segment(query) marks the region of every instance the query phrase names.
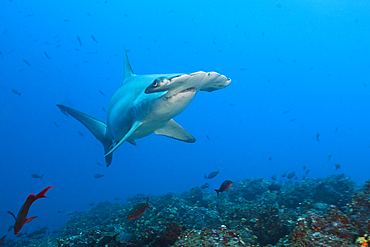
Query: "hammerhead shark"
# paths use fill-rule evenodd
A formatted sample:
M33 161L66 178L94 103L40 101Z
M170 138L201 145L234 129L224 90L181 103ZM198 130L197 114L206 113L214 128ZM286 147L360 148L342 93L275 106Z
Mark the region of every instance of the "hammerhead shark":
M154 133L189 143L195 142L195 138L172 119L183 111L188 106L195 96L198 91L205 91L210 92L227 87L232 80L215 72L205 72L201 71L188 74L183 73L171 74L159 74L137 75L132 70L125 49L124 54L124 71L122 84L115 92L111 98L107 110L106 123L79 111L66 106L57 104L62 113L71 115L85 126L104 146L105 158L107 167L111 164L113 152L126 141L136 146L135 140L139 139Z

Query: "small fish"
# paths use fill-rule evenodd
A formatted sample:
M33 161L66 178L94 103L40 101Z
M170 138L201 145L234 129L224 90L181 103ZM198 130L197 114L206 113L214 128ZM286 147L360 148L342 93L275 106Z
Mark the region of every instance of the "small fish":
M81 48L82 44L81 40L79 36L77 36L77 40L78 40Z
M22 60L23 62L29 66L31 66L31 65L27 60L23 59Z
M27 215L30 207L35 200L42 198L46 198L45 194L49 189L53 187L54 186L49 186L36 195L32 194L28 196L26 201L22 206L19 212L18 213L17 217L10 211L7 212L13 216L15 220L14 229L14 234L18 234L24 224L29 222L38 216L34 216L27 218Z
M97 165L103 167L103 166L100 162L96 162Z
M113 199L117 201L121 199L119 197L115 197L115 198Z
M27 238L32 238L38 235L45 234L47 229L48 229L47 227L43 227L39 229L32 232L27 235Z
M280 183L273 183L269 185L268 188L269 191L280 191L281 185Z
M339 163L335 163L337 164L334 164L337 172L338 168L339 170L341 166Z
M284 111L283 114L289 113L291 111L288 110L286 111Z
M93 35L89 36L91 37L91 39L97 43L98 43L98 42L94 36Z
M310 171L311 170L307 169L305 174L307 175Z
M8 232L9 232L15 227L11 225L11 226L8 227Z
M59 213L63 213L64 212L60 210L56 211Z
M99 90L99 93L103 96L105 97L105 95L103 91Z
M25 235L27 235L27 230L26 232L22 232L17 235L16 237L19 238Z
M268 160L271 161L272 159L271 155Z
M89 206L94 206L96 204L92 203L89 203L88 207Z
M304 172L306 169L306 165L304 165L303 168Z
M339 127L336 127L334 134L338 132Z
M1 51L0 52L0 56L3 57L3 55Z
M85 137L85 136L81 131L77 131L77 133L83 137Z
M208 177L205 173L204 178L207 179L211 179L217 176L219 172L219 169L218 171L214 171L209 174Z
M219 189L215 189L216 193L217 191L217 195L218 197L219 193L221 193L225 191L228 191L233 184L233 182L229 180L225 180L222 184Z
M38 174L32 174L31 177L36 179L40 178L41 180L44 175L39 176Z
M94 177L95 178L97 179L103 177L105 175L101 174L95 174Z
M90 17L92 17L92 16L88 11L87 15Z
M86 54L90 55L94 55L98 53L99 52L94 51L96 52L86 52Z
M296 121L296 120L297 119L293 118L292 117L291 122Z
M19 92L15 89L11 89L11 92L19 96L20 98L22 93Z
M130 211L128 216L127 218L128 220L132 220L138 217L144 213L146 209L146 208L150 207L149 202L149 196L147 197L147 201L146 203L142 203L137 205Z
M247 67L243 67L243 68L238 69L241 71L247 71L249 69Z
M202 188L200 189L204 189L209 188L209 185L210 184L206 183L200 187Z
M119 234L118 232L117 234L116 234L113 236L106 236L101 239L97 244L96 246L99 247L103 247L107 245L112 242L112 241L117 242L116 239Z
M285 176L286 178L287 173L288 172L285 172L280 176L284 178Z
M289 173L287 176L288 179L292 179L295 175L295 174L294 170L293 172Z
M319 143L319 139L320 135L321 134L317 133L316 138L316 139Z
M105 107L102 107L102 110L107 113L107 111Z
M4 242L5 241L5 237L8 235L4 235L1 239L0 237L0 244L3 245L7 246L9 245Z
M211 140L208 134L207 133L206 138L209 140L207 141L211 141Z
M302 176L302 180L305 180L306 179L304 175Z
M271 176L272 180L276 181L277 177L275 173L274 175Z
M53 122L56 127L60 127L59 126L55 121Z
M69 211L64 213L65 216L69 216L73 215L77 213L77 209L76 211Z
M69 22L69 19L64 19L64 22Z
M363 86L366 87L367 87L367 84L366 83L362 83Z
M331 159L332 155L332 153L329 153L328 156L328 163Z
M47 52L44 51L44 55L50 60L51 59Z

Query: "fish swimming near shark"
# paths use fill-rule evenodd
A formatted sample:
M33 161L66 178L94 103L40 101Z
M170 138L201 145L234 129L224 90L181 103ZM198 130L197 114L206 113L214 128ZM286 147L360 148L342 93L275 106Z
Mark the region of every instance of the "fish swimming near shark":
M145 137L153 133L189 143L195 142L195 138L172 119L186 109L195 96L198 91L205 91L210 92L227 87L232 80L215 72L205 72L201 71L188 74L181 73L173 74L159 74L137 75L132 70L125 49L124 54L124 73L121 86L117 89L111 98L107 110L106 123L79 111L63 105L57 104L61 111L69 114L80 122L103 144L104 148L106 163L107 168L111 163L113 152L126 141L132 145L136 145L135 140Z
M14 234L18 234L24 224L29 222L38 216L34 216L27 218L27 216L28 212L32 203L38 199L42 198L46 198L45 194L49 189L53 187L54 186L49 186L36 195L33 194L29 195L26 201L22 206L18 213L17 217L10 211L7 212L13 216L15 220L14 229Z

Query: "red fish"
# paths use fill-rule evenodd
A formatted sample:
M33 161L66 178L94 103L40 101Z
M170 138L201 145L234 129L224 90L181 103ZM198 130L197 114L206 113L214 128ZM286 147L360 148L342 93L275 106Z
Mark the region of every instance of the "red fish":
M132 209L129 213L128 218L128 220L132 220L138 217L144 213L146 209L146 208L150 207L149 202L149 196L147 197L147 201L148 202L139 204Z
M15 216L12 212L8 211L8 213L12 215L15 219L14 232L14 234L18 234L20 230L23 226L24 224L29 222L38 216L34 216L27 218L27 215L30 207L35 200L42 198L46 198L45 194L49 189L53 187L54 186L49 186L36 195L33 194L29 195L26 201L22 206L16 218Z
M215 191L217 192L217 196L220 195L218 194L228 190L233 184L233 182L229 180L225 180L222 184L220 188L220 189L217 190L216 188Z
M7 235L4 235L0 240L0 245L4 245L7 246L9 245L4 242L5 238Z

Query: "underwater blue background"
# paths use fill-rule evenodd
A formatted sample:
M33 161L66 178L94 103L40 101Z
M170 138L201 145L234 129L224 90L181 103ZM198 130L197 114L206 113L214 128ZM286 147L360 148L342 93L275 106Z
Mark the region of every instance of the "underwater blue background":
M0 232L7 235L7 229L15 221L6 211L17 213L29 194L36 194L49 185L55 186L46 193L48 199L37 200L32 206L28 216L39 215L36 219L25 225L22 231L31 231L46 225L52 230L61 227L69 217L56 211L88 211L91 204L120 197L122 202L138 193L152 196L172 192L182 192L205 183L204 174L220 169L218 176L209 181L211 190L218 188L225 179L236 181L246 178L269 178L276 173L279 181L281 173L295 171L300 181L304 173L303 166L311 170L307 177L318 178L331 174L344 173L359 185L369 178L370 144L369 85L370 1L319 0L203 1L4 1L0 2L0 60L1 180ZM152 135L137 141L137 147L125 143L113 154L113 162L109 168L97 166L96 162L104 163L102 145L75 119L63 115L54 104L64 104L105 121L105 113L101 107L107 107L110 98L122 81L124 46L129 50L128 55L133 71L138 74L216 71L232 79L231 86L211 93L199 92L191 105L174 119L198 140L195 144L188 144L160 136ZM44 176L42 180L30 177L34 173ZM12 88L22 93L21 97L11 92ZM94 175L100 173L105 176L95 180ZM335 170L335 163L341 164L340 170ZM81 38L81 48L77 36Z

